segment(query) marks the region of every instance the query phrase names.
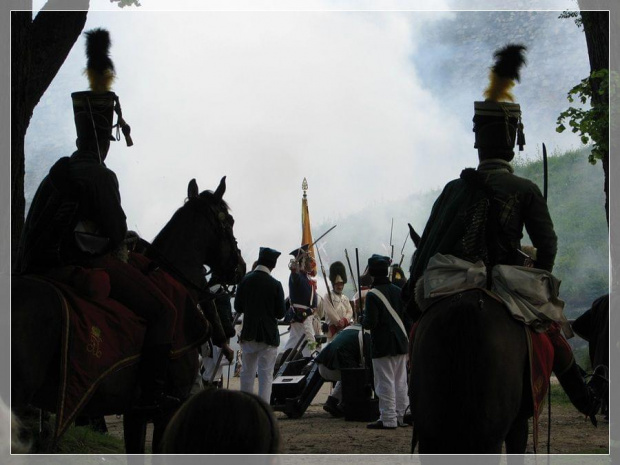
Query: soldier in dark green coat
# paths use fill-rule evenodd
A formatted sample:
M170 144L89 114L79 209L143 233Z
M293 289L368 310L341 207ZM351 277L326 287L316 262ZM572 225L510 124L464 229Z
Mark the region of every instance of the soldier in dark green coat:
M344 415L344 409L342 405L346 400L342 397L341 373L341 369L346 368L357 368L362 367L361 346L364 350L364 362L367 367L371 367L370 340L370 336L367 330L363 333L363 342L361 333L362 327L359 323L355 323L338 332L332 341L321 350L315 360L319 365L319 374L326 380L336 382L335 386L322 408L333 416L339 417Z
M493 79L485 92L486 100L474 102L474 119L475 147L478 152L479 165L476 169L470 168L463 170L459 178L448 183L435 203L415 254L406 294L411 297L407 306L408 313L415 321L422 315L416 301L422 299L423 289L418 284L426 271L430 259L437 254L450 255L472 263L483 261L489 277L495 265L532 266L524 261L521 242L525 228L537 253L530 262L536 268L552 272L557 251L557 238L545 199L537 185L529 180L516 176L510 163L513 159L515 144L522 151L525 143L521 109L510 90L519 76L519 68L525 62L523 45L509 45L495 53L496 62L492 70ZM587 387L583 380L568 343L558 331L548 331L549 338L554 347L555 355L553 369L560 383L577 409L593 418L599 401ZM488 278L487 287L492 287Z
M363 314L362 326L371 331L371 351L375 384L375 391L379 398L380 418L376 421L368 424L367 427L373 429L394 429L398 426L407 426L403 419L408 404L407 385L407 372L406 368L408 347L408 337L402 321L404 309L400 295L401 289L390 282L388 277L389 257L374 254L368 261L369 272L374 278L372 288L367 294Z
M240 337L240 344L243 355L243 363L240 375L241 391L253 392L254 380L258 371L259 388L257 393L265 402L270 403L274 368L280 339L278 329L277 320L284 317L285 309L284 291L280 282L271 276L271 271L275 268L280 252L269 248L261 247L256 268L245 276L238 286L234 306L236 312L243 315L243 325Z

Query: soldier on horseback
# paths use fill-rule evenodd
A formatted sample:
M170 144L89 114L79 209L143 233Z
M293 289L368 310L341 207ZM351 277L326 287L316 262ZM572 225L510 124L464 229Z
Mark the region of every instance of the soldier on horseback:
M495 53L497 60L491 74L491 84L485 92L486 101L475 102L474 130L479 162L477 169L465 169L459 178L448 183L434 205L412 263L409 292L416 297L410 301L407 309L412 319L417 320L425 309L432 304L433 286L444 286L442 292L446 295L451 287L454 293L471 288L476 280L473 271L479 268L481 277L476 286L496 290L498 265L507 269L528 266L524 261L520 243L525 227L537 252L532 268L521 268L519 272L543 273L548 282L558 282L551 274L557 251L557 239L546 201L537 185L530 181L516 176L510 163L514 156L515 143L521 151L525 143L520 106L514 100L510 90L519 76L519 68L525 62L522 45L510 45ZM550 299L557 310L554 317L543 316L530 319L529 324L538 332L546 332L555 350L553 370L575 407L594 421L599 402L584 382L569 345L559 331L559 323L565 320L561 312L563 305L555 293ZM454 269L464 265L463 282L455 282L437 270L446 264ZM517 319L528 321L527 316L519 315Z
M115 76L114 66L108 54L110 43L108 31L101 29L87 31L87 69L91 90L71 93L77 136L77 150L69 157L63 157L54 164L38 188L27 216L18 252L17 272L44 274L53 279L60 279L63 275L59 270L75 267L103 269L109 277L110 297L122 303L146 321L146 331L141 360L141 397L136 405L137 410L148 412L157 410L163 406L176 404L179 400L165 395L164 389L175 318L175 310L172 304L144 274L120 258L124 255L117 252L123 247L127 231L126 216L122 208L117 177L104 163L112 141L120 140L120 131L124 134L128 146L132 146L129 127L122 116L119 98L110 88ZM117 113L117 124L113 123L113 113Z

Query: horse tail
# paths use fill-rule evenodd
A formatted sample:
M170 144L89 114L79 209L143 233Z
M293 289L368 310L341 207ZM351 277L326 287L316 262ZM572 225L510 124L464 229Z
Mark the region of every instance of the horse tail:
M458 433L463 436L464 444L474 444L482 429L480 410L483 406L484 392L481 383L483 366L482 348L481 344L484 339L483 326L480 316L480 312L483 302L480 292L470 292L455 296L450 314L451 325L446 325L446 336L450 344L452 354L450 362L450 382L452 386L461 386L453 391L451 411L454 418L450 427L455 429Z

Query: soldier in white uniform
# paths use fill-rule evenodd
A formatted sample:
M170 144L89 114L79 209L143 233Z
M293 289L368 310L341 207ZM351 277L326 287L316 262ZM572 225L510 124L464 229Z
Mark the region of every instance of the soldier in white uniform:
M318 305L318 316L325 319L325 321L328 326L327 338L330 342L338 332L350 325L353 320L353 312L351 304L348 298L343 292L344 286L347 281L346 269L342 262L337 261L331 264L329 271L329 279L332 284L333 290L328 292L323 296Z

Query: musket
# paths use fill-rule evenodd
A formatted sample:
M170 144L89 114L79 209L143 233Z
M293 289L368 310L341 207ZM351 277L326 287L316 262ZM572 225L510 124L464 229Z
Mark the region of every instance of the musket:
M544 143L542 144L543 150L543 194L545 201L547 201L548 195L548 173L547 152L546 147Z
M355 279L355 278L350 261L347 249L345 249L345 255L348 265L353 284L354 290L356 294L358 291L357 285ZM359 308L356 308L358 315L359 313Z
M392 261L394 253L393 236L393 219L392 217L391 223L390 242L391 253L390 258Z
M317 256L318 256L322 274L323 275L328 294L328 297L333 308L334 306L333 301L327 279L325 271L320 254L319 249L317 246L316 250ZM325 235L321 236L322 237Z
M401 253L401 258L399 262L399 267L401 266L404 259L404 249L406 245L407 241L407 240L409 237L409 232L408 232L405 238L405 240L401 249L400 255Z
M362 365L365 369L366 366L364 356L364 336L363 338L364 332L363 323L361 320L361 309L358 315L359 322L362 323L362 336L360 346L360 354ZM358 248L355 249L356 257L356 263L358 282L361 283L360 269L359 264L359 259ZM361 304L362 294L361 284L358 293L358 297L359 307L361 308Z

